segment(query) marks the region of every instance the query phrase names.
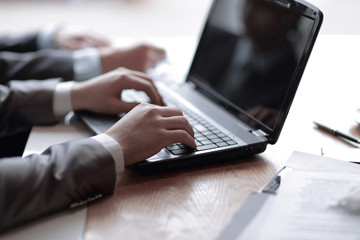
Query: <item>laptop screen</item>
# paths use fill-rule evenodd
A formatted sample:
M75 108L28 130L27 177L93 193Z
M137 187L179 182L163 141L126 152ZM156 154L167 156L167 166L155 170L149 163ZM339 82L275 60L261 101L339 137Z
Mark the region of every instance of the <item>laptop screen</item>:
M278 123L282 125L293 97L287 99L288 95L295 95L292 91L292 85L297 85L296 75L303 59L309 44L308 40L313 36L314 17L308 17L291 9L291 5L282 0L275 1L263 0L223 0L215 1L206 24L188 76L188 81L194 82L196 86L206 94L231 111L239 118L255 128L259 128L267 132L273 131Z

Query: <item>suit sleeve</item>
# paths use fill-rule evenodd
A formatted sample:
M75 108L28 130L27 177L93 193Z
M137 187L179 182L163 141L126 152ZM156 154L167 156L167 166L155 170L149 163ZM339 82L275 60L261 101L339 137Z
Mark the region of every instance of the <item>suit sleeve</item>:
M3 136L9 135L18 129L30 127L34 125L42 125L53 124L57 122L57 120L54 116L53 111L53 96L56 85L61 79L52 79L50 80L40 81L36 80L22 81L11 81L7 86L3 85L0 85L0 137Z
M24 158L10 158L0 159L0 232L10 228L47 214L82 205L90 201L113 192L116 179L114 161L109 153L101 144L94 140L87 138L52 146L40 155L30 155Z
M73 64L73 57L71 51L59 50L40 50L38 44L39 32L35 32L33 33L26 34L19 36L4 36L0 37L0 83L3 84L10 80L45 79L57 77L61 77L65 80L70 80L74 79Z
M38 33L36 32L32 33L31 33L19 36L1 36L0 39L0 51L6 51L22 53L23 52L30 52L37 51L38 49L38 45L37 43Z
M4 52L0 52L0 83L5 84L11 80L20 80L37 79L41 80L51 78L60 77L66 80L74 80L74 71L73 66L74 62L72 52L64 50L41 50L41 51L25 53Z

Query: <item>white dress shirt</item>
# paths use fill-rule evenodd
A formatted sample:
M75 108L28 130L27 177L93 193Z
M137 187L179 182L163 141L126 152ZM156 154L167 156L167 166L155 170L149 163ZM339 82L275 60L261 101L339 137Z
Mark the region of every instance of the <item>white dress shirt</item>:
M64 117L68 113L74 109L72 109L71 94L71 89L74 83L72 80L68 82L64 82L58 83L55 89L54 96L53 107L54 115L59 118ZM107 134L103 133L92 137L92 138L100 143L109 151L115 162L115 170L118 177L124 169L124 160L123 153L121 147L118 142Z
M73 67L74 75L74 80L79 81L87 80L94 77L98 76L102 73L101 62L99 54L97 49L93 48L83 48L85 49L76 50L72 52L73 61L74 63ZM54 42L54 37L57 32L61 29L62 25L58 23L50 23L41 28L38 34L37 43L39 49L56 49L58 48Z
M79 81L87 80L97 76L102 73L100 57L98 51L94 48L87 48L78 50L72 52L74 65L73 67L74 75L74 80ZM71 94L71 89L74 83L71 81L69 82L64 82L57 84L54 94L54 99L53 103L54 115L58 118L64 117L68 113L74 109L72 109ZM121 147L115 139L104 133L91 137L104 146L109 151L115 162L115 170L118 177L124 169L124 159ZM54 37L57 31L61 29L62 25L54 22L43 27L39 32L37 42L39 49L56 49L57 47L54 42Z

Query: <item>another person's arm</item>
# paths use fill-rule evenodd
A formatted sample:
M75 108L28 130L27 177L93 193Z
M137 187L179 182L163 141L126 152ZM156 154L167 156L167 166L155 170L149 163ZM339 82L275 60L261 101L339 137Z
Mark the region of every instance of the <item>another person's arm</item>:
M86 31L72 31L71 27L52 25L48 25L37 34L30 34L17 37L4 37L0 38L0 83L4 84L13 79L21 80L34 79L46 79L56 77L60 77L66 80L86 80L120 67L125 67L134 70L144 72L155 66L157 62L165 59L165 50L151 45L145 44L124 48L118 48L110 45L107 39L98 34Z
M83 139L52 146L40 155L35 154L24 158L12 158L0 159L0 193L3 197L0 202L0 231L49 213L80 205L106 194L110 194L114 188L116 175L120 174L125 165L130 165L143 160L158 152L162 148L174 142L183 142L191 147L195 148L192 128L179 110L171 108L145 104L140 104L106 132L89 139ZM71 92L71 105L74 110L86 109L91 111L105 113L112 113L130 110L136 104L122 102L120 98L121 89L133 88L145 91L155 103L162 104L161 100L150 79L146 78L140 73L119 69L100 78L73 84ZM0 114L10 121L12 116L17 116L33 123L50 123L56 121L56 117L53 113L53 104L52 97L55 90L57 79L39 82L32 81L32 88L23 87L24 82L14 82L10 87L0 86ZM143 151L138 151L138 143L143 147ZM31 114L42 114L31 119Z

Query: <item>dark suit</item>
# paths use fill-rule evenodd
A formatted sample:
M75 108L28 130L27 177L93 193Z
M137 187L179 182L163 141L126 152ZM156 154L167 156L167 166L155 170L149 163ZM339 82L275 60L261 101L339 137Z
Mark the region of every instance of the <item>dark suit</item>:
M56 77L60 77L66 80L70 80L74 78L72 52L64 50L39 50L37 46L37 34L30 34L19 37L0 37L0 84L6 84L9 80L46 79Z
M33 155L23 158L17 157L0 159L0 231L7 229L46 214L62 210L85 203L102 195L112 193L115 185L115 170L114 161L108 151L99 143L92 139L83 139L52 146L40 155ZM55 121L52 111L52 97L54 88L59 79L41 81L11 82L10 87L0 85L0 129L5 134L14 130L16 126L54 123Z
M6 84L11 80L46 79L56 77L60 77L65 80L70 80L74 78L73 63L72 53L70 51L58 50L39 50L37 44L38 33L34 33L15 37L0 37L0 84ZM21 128L17 128L15 132L11 127L12 132L10 133L4 139L4 134L0 132L0 143L4 148L0 153L0 157L9 156L21 155L25 146L30 130L30 126L22 124Z

